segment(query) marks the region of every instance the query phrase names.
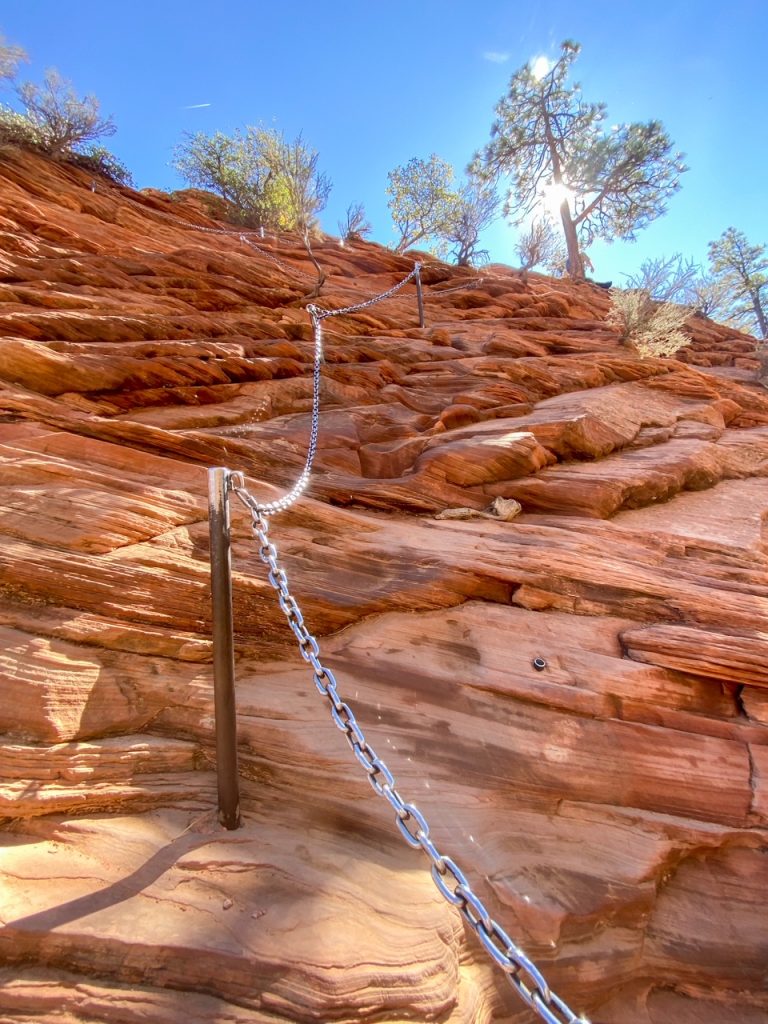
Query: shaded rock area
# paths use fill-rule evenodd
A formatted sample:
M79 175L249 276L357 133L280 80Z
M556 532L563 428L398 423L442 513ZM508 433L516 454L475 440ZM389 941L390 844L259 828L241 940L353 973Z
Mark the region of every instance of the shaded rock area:
M768 944L768 393L757 384L753 339L694 316L691 346L677 359L638 360L605 324L605 291L494 265L477 272L425 260L426 329L419 328L412 284L376 306L326 321L319 451L308 495L271 525L293 591L369 741L394 771L400 792L428 817L436 845L460 864L492 912L567 1002L597 1024L754 1024L766 1020ZM388 804L377 798L330 718L263 572L244 508L233 503L239 740L244 827L228 833L216 822L206 466L241 469L254 496L270 501L292 485L303 465L310 425L313 340L306 304L314 269L295 237L244 242L207 219L197 198L95 185L85 173L7 150L0 154L0 530L0 732L0 1019L33 1024L359 1022L481 1024L535 1019L432 884L426 858L403 844ZM314 250L328 277L319 304L338 309L391 288L413 263L373 244L324 241ZM486 512L501 497L522 510L504 521ZM450 508L487 515L435 518Z

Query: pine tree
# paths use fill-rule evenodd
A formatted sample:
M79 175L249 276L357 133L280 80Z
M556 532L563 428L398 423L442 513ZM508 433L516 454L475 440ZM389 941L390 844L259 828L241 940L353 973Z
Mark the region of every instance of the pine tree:
M724 293L729 322L742 329L757 331L762 339L768 339L768 257L765 245L750 245L745 235L730 226L718 240L709 243L708 252L713 275Z
M679 187L680 174L686 170L680 153L672 153L672 142L659 121L618 125L609 131L604 130L605 104L584 102L578 84L568 84L569 73L580 51L578 44L566 40L560 58L544 71L540 60L516 70L510 81L507 93L499 102L489 144L475 157L474 168L492 178L507 176L511 188L504 209L520 223L535 212L547 193L557 205L567 248L569 273L578 280L584 277L583 252L596 238L632 240L637 231L665 212L665 202Z

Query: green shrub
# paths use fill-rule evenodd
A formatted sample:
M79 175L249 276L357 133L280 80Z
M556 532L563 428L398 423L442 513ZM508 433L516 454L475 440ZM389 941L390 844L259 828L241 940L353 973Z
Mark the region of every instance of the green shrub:
M13 145L45 151L45 141L41 127L24 114L16 111L5 105L0 104L0 145Z
M116 126L112 118L101 118L99 101L92 95L78 97L71 83L52 68L46 71L42 85L29 82L20 83L15 90L25 110L25 117L39 127L46 144L46 151L55 159L64 159L97 139L115 134Z
M128 168L112 153L103 146L91 146L82 151L72 153L67 160L77 166L103 176L117 184L129 187L134 187L134 181Z
M44 128L26 115L0 103L0 146L13 146L51 155L51 147ZM70 151L58 159L105 177L118 184L133 187L134 183L130 171L118 158L103 146L93 145L82 149Z

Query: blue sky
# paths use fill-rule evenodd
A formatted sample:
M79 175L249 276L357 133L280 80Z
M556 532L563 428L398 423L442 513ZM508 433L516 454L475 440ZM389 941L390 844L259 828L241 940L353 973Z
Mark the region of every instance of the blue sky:
M456 0L261 3L232 0L222 4L192 0L136 0L128 5L99 0L2 0L0 29L10 41L25 46L33 62L23 72L33 80L54 65L83 93L94 92L120 129L108 144L130 168L139 187L177 188L183 185L170 165L172 149L185 131L230 131L249 122L275 126L293 138L299 131L320 153L320 164L335 183L322 225L331 233L351 200L364 202L377 241L387 244L395 238L386 204L387 171L413 157L438 153L461 172L474 151L487 141L494 108L515 69L539 54L555 56L563 38L576 39L583 47L576 69L585 99L608 103L609 122L661 119L691 168L664 216L639 235L637 243L596 244L590 252L597 277L620 281L646 257L678 252L702 260L708 243L730 225L743 229L754 244L768 241L765 45L768 34L767 0L641 0L553 0L460 2ZM514 263L515 229L499 221L484 239L495 261Z

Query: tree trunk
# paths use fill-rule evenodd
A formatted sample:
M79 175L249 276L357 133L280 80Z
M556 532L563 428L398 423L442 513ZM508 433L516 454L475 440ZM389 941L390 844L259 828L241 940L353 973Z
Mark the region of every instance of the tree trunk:
M768 339L768 321L760 299L759 291L750 291L750 297L761 334L762 339Z
M585 280L584 264L580 251L576 227L572 218L567 198L563 198L559 210L567 248L567 256L566 265L569 276L574 280ZM542 97L541 108L544 121L545 133L551 162L554 186L564 186L561 161L555 138L551 127L549 111Z
M560 213L567 249L567 258L566 265L569 276L574 280L585 280L585 274L584 263L580 251L576 229L571 217L567 200L564 200L560 207Z

